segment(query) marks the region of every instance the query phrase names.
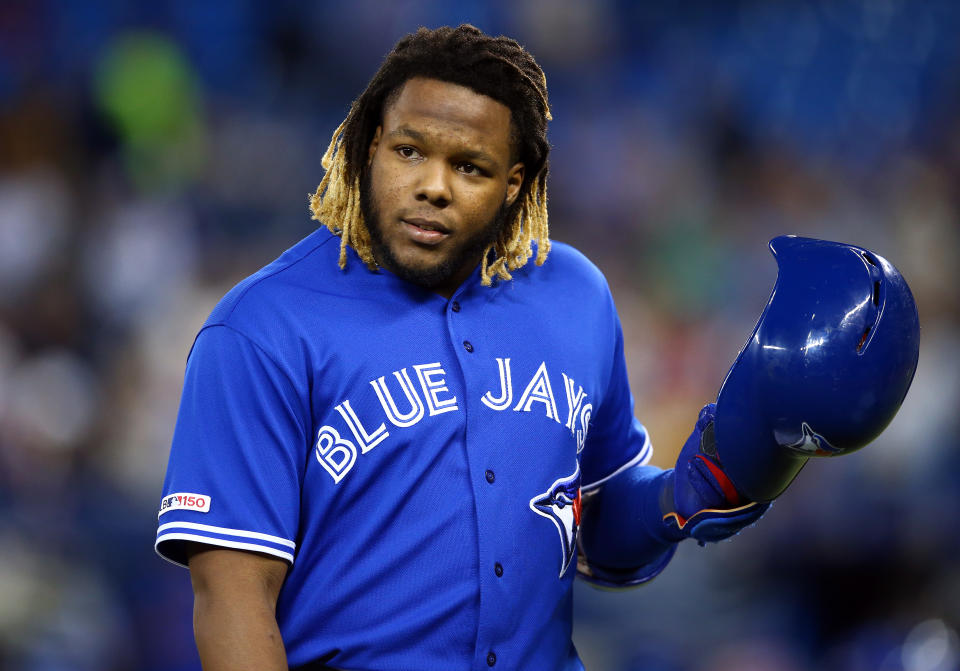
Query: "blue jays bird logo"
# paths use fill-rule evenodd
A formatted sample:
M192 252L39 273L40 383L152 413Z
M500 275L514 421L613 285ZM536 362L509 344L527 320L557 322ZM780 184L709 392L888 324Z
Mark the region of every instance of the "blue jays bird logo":
M808 456L833 456L839 454L842 450L831 445L826 438L812 429L806 422L802 422L802 435L800 439L794 443L784 446Z
M529 505L533 512L552 521L560 535L562 553L561 568L559 577L563 577L572 562L581 518L580 470L578 463L575 472L570 476L556 480L548 490L532 498Z

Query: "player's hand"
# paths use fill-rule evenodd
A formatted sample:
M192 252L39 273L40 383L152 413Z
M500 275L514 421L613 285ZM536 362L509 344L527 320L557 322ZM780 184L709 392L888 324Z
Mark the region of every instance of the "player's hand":
M675 468L661 496L661 508L669 533L678 540L691 537L702 543L719 541L730 537L756 522L769 508L769 503L760 504L749 500L740 493L724 472L716 454L714 435L714 418L716 407L712 402L701 410L694 430L682 448Z

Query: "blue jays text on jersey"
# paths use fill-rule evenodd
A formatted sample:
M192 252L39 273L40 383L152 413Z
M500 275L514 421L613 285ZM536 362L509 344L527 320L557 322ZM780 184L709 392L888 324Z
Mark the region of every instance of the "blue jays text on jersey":
M388 430L386 422L402 430L415 426L425 418L445 413L462 411L455 396L451 396L446 381L447 372L439 361L404 367L391 373L403 402L398 403L385 374L369 382L384 412L376 418L383 419L376 428L358 415L347 398L334 407L353 440L344 437L345 432L326 424L318 429L316 439L316 459L338 484L356 464L358 454L365 454L389 438L395 429ZM478 400L495 411L532 412L536 404L547 419L560 423L561 417L545 361L541 363L514 405L513 377L511 371L511 359L496 357L499 374L498 390L495 396L488 389ZM576 439L577 453L582 451L592 413L592 404L585 402L587 394L573 379L561 372L566 396L566 420L564 425ZM420 386L412 382L409 369L413 370Z
M634 417L617 315L604 278L580 253L557 242L544 266L526 265L510 281L483 288L477 271L448 300L383 271L371 271L351 252L346 270L338 269L339 239L320 229L229 292L211 314L191 350L163 494L168 504L159 519L156 548L163 557L184 564L186 541L261 552L291 563L275 611L291 667L318 660L340 668L488 669L490 659L505 668L582 669L571 639L572 591L581 496L619 472L650 458L645 430ZM184 492L203 497L205 510L183 497Z

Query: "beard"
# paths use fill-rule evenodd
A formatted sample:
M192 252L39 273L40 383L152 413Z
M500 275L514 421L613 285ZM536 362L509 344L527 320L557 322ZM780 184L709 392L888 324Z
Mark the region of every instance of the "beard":
M371 181L368 170L361 176L360 191L360 208L371 239L373 255L378 264L392 272L400 278L428 289L432 289L445 285L466 266L479 263L485 249L494 243L508 222L510 208L504 203L486 226L469 238L463 241L435 264L429 266L404 264L394 253L383 234L383 223L380 217L380 213L372 197Z

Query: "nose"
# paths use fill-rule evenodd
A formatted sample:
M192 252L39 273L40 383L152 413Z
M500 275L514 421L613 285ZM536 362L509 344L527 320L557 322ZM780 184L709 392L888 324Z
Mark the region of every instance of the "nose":
M449 171L442 161L425 161L421 167L419 180L416 186L416 200L428 202L438 207L445 207L452 201L452 191Z

